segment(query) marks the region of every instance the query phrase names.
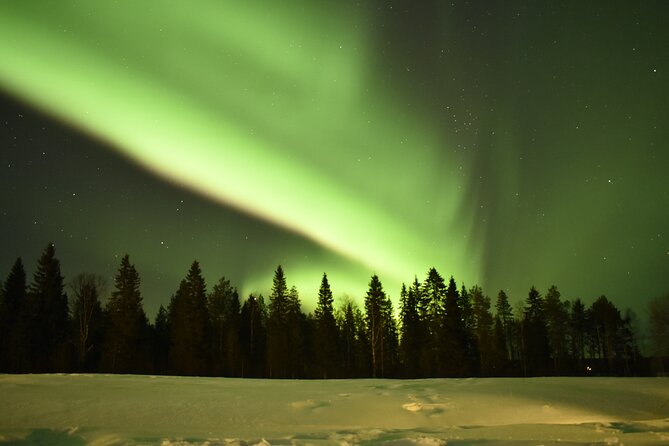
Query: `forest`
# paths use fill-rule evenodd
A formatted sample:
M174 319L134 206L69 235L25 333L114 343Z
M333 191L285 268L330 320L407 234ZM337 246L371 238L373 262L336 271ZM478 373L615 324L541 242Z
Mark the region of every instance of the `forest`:
M478 286L458 287L453 277L447 280L433 267L422 282L417 279L401 288L399 307L396 312L378 276L372 275L362 305L345 298L336 308L327 275L323 273L315 310L308 314L303 313L297 288L289 286L281 265L276 268L269 298L254 293L242 300L236 288L224 276L209 290L195 260L166 307L161 305L152 323L143 308L139 273L125 254L116 273L110 297L103 302L104 278L92 273L80 273L66 283L52 243L47 245L40 257L30 285L21 258L17 259L2 286L0 300L0 372L13 373L87 372L271 378L395 378L593 375L637 376L658 372L652 359L641 356L634 315L629 309L623 313L603 295L587 306L580 300L564 300L554 285L543 294L532 286L521 308L514 311L505 292L500 290L494 301ZM667 299L655 299L650 306L650 333L666 366Z

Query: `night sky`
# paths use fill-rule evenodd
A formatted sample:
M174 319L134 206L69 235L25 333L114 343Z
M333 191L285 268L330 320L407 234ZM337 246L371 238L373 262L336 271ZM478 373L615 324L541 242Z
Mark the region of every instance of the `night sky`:
M54 241L66 280L81 272L100 273L111 283L123 253L129 253L141 276L145 308L152 319L160 303L167 304L194 259L199 260L210 288L224 274L244 293L269 291L275 266L282 263L289 283L297 285L306 310L312 310L322 273L327 271L335 296L347 295L361 302L371 275L376 272L396 304L401 283L424 278L430 266L470 287L478 282L493 299L502 287L514 302L524 300L532 284L543 292L555 283L566 299L582 298L588 304L601 295L644 316L646 301L669 291L669 2L314 2L164 2L156 1L0 2L0 275L4 280L15 258L21 255L31 276L38 256L49 241Z

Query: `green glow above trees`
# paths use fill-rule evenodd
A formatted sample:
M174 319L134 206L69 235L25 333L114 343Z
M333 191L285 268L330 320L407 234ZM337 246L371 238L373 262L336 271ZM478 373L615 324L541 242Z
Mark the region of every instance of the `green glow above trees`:
M28 0L0 2L0 94L13 96L0 118L0 141L6 148L0 186L18 193L1 196L0 213L7 236L2 241L7 271L17 256L37 252L50 240L58 245L69 278L88 268L109 277L122 254L130 253L143 277L143 291L150 314L174 292L188 263L197 258L210 285L224 275L245 295L269 291L272 270L281 263L307 309L314 309L322 272L327 272L336 301L345 293L360 302L371 274L377 274L396 306L401 286L434 267L466 289L478 283L489 297L503 289L514 306L533 284L543 291L555 283L566 298L582 297L586 305L601 294L636 307L669 288L669 206L667 131L668 114L666 2L643 2L607 8L585 2L537 3L428 2L399 8L392 2L326 2L288 1L269 6L266 2L201 1L196 4L135 1L69 3ZM27 103L70 125L69 132L40 118ZM107 144L102 147L76 133L85 133Z
M290 229L353 261L362 272L377 271L395 287L412 271L421 272L433 264L446 265L461 278L478 277L477 249L467 237L467 216L461 214L463 197L460 177L443 173L436 159L443 146L435 130L405 110L396 96L370 77L372 55L364 26L365 14L349 7L293 4L276 11L259 4L202 3L199 8L155 2L89 3L83 5L3 4L0 13L0 38L5 42L0 57L0 85L41 108L106 141L143 166L161 176L221 202ZM319 274L310 279L316 287Z

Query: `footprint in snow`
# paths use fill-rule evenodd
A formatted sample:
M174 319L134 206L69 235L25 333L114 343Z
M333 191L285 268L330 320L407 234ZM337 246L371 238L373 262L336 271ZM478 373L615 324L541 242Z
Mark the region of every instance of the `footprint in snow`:
M316 401L311 399L307 399L309 400L297 401L290 403L291 407L295 409L315 409L327 406L330 404L324 401Z
M437 414L444 412L446 408L446 404L430 403L412 402L401 405L403 409L413 413L422 412L432 414L432 415Z

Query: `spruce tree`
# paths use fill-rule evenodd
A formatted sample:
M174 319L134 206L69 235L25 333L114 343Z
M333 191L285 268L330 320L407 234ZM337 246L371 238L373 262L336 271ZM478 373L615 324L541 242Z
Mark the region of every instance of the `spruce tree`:
M242 306L240 314L240 330L239 334L241 349L241 359L239 367L239 372L241 377L265 377L266 347L266 341L267 337L266 328L267 311L265 305L263 296L251 294Z
M385 321L385 306L386 296L381 283L377 275L373 275L369 284L369 288L365 298L365 313L366 331L367 339L370 345L372 378L383 377L382 372L383 363L384 337L386 329L384 325Z
M231 285L230 281L222 277L214 287L208 298L208 307L212 325L212 370L215 375L235 376L235 367L238 362L239 351L238 344L239 319L240 307L239 298L237 289Z
M459 377L471 374L471 367L468 356L468 335L465 329L465 325L461 307L458 305L461 301L457 286L453 277L451 277L446 291L444 328L443 336L444 342L444 361L440 371L442 376L453 377Z
M496 316L502 329L497 332L496 337L503 337L503 341L497 341L502 342L505 347L506 357L507 361L510 361L518 357L514 354L516 350L514 340L514 332L513 334L514 322L513 311L509 301L508 297L504 291L500 290L498 294L495 306L496 310Z
M592 305L591 310L593 321L592 327L593 331L593 339L595 343L596 351L596 357L600 359L601 366L607 373L611 374L615 373L614 362L618 355L617 347L619 343L619 331L622 325L622 319L619 311L613 303L604 296L600 296Z
M292 286L289 291L287 298L288 308L287 331L287 343L286 347L287 355L287 376L293 379L303 377L305 372L305 339L303 333L309 324L308 320L301 310L301 305L298 291L296 287Z
M0 371L13 373L28 372L29 345L28 326L28 310L26 278L26 273L20 256L15 262L0 292Z
M129 257L127 253L122 259L114 281L114 289L105 309L108 322L104 350L104 359L105 369L115 373L138 373L142 371L145 360L144 356L146 348L147 319L144 311L140 289L141 279L134 265L130 263Z
M544 299L544 309L545 321L550 349L550 354L553 364L553 373L560 374L565 372L567 356L567 336L568 312L566 306L560 299L561 295L556 286L552 285L548 291Z
M418 301L419 295L418 291L419 285L416 278L414 283L408 290L403 283L400 295L400 360L403 366L405 377L412 378L416 378L420 376L421 337L421 325L419 317Z
M381 361L381 377L395 377L399 366L399 353L398 330L396 321L394 317L394 312L392 302L389 296L386 296L383 302L382 311L382 316L384 331Z
M577 373L582 375L585 371L585 367L584 363L585 359L586 335L587 328L586 319L586 311L585 306L580 299L576 299L571 308L569 323L569 338L571 342L571 346L570 348L572 356L575 360Z
M475 326L473 302L471 291L468 290L463 283L457 299L457 305L460 311L464 329L467 334L471 334L475 331ZM476 285L473 289L481 290ZM481 297L482 296L482 289L481 292Z
M504 327L501 318L497 315L495 315L493 323L493 348L491 360L492 364L493 376L506 376L508 372L509 354L507 348L506 337L504 331Z
M328 280L327 276L324 272L319 290L317 306L314 312L315 326L315 353L317 360L319 376L323 378L332 378L338 375L337 370L340 359L338 346L339 334L334 315L333 304L333 297Z
M651 350L655 358L658 358L659 368L660 373L666 372L665 365L669 365L669 294L660 297L656 297L648 304L650 344Z
M267 358L268 376L271 378L286 378L290 376L289 351L292 347L290 343L290 337L291 305L289 301L289 293L284 272L280 264L275 271L270 297L269 308L269 312L267 322Z
M546 373L549 360L549 341L545 323L544 302L539 292L532 286L528 295L524 311L524 317L522 323L523 361L524 374L532 376L540 376Z
M445 313L445 300L446 286L443 277L439 274L435 268L430 268L422 287L422 299L424 303L421 305L422 313L422 318L427 325L427 330L430 336L437 336L441 329L443 320Z
M638 341L637 320L636 315L629 307L625 312L619 332L619 354L623 361L623 371L624 375L629 376L636 373L636 364L639 357L641 356Z
M494 348L493 333L493 319L490 310L491 303L489 297L485 295L479 286L475 286L470 289L469 294L472 304L472 331L476 340L476 344L479 356L478 359L481 375L488 376L492 373L493 365L493 352Z
M66 371L70 364L68 345L69 312L67 295L64 291L64 279L61 274L60 263L55 256L55 248L53 243L49 243L39 259L36 272L29 290L28 329L28 334L31 340L30 345L32 372L61 372Z
M194 260L186 277L181 283L179 289L175 295L170 306L171 347L170 356L171 363L174 369L178 374L203 376L209 374L210 330L210 324L206 294L206 285L198 262Z
M446 286L443 278L434 267L428 270L427 276L419 292L422 302L420 316L423 329L422 337L423 344L420 362L423 376L434 377L443 375L447 353L446 349L447 335L445 326L446 316ZM414 291L419 290L414 282Z
M339 313L339 330L341 334L342 368L342 377L347 378L361 377L365 374L366 366L364 340L365 336L364 323L364 319L355 303L351 299L347 298L342 303Z
M463 370L465 374L474 374L480 367L480 357L478 341L475 332L475 323L472 296L470 292L463 283L459 295L457 302L462 316L463 327L464 331L464 344L463 348L465 353L465 366Z
M155 373L162 374L168 374L169 372L170 329L169 324L169 316L168 312L162 304L161 304L157 313L154 324L153 347L153 357L154 361L153 366Z

